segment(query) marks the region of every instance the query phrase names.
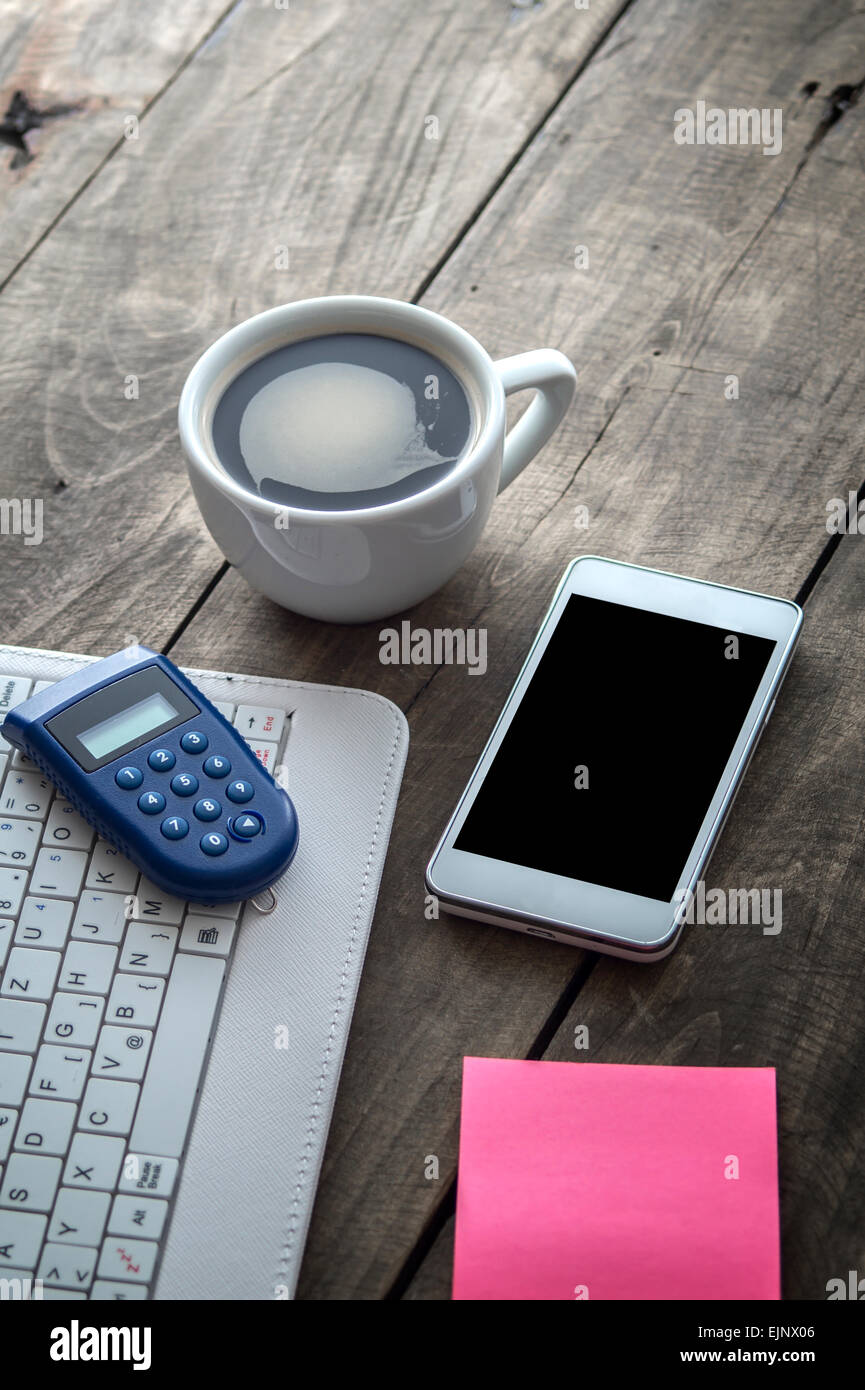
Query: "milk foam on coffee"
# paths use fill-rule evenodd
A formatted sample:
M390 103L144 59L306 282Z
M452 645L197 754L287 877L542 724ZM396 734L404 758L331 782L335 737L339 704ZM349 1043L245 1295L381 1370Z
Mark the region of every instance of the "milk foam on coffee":
M398 482L421 469L456 461L429 447L423 423L418 419L414 394L410 387L387 373L357 363L322 361L276 377L254 394L243 412L239 429L239 446L245 465L260 492L265 479L313 491L346 493L374 489Z
M280 506L301 509L348 510L380 506L409 497L443 479L464 455L473 438L473 417L468 395L459 377L447 364L418 345L373 334L339 332L279 345L245 367L223 390L212 419L212 439L220 464L241 486Z

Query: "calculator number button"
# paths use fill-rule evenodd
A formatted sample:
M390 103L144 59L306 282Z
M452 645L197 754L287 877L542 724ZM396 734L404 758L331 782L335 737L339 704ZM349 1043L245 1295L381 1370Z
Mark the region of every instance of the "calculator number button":
M220 803L212 798L201 798L194 803L193 812L197 819L204 821L210 821L218 819L222 812L222 808Z
M226 852L228 848L228 840L224 835L218 832L210 832L202 837L200 843L201 848L206 855L213 857L218 856Z
M203 766L203 770L206 775L212 778L220 779L225 777L231 772L231 764L228 759L220 755L212 755L205 760Z
M165 798L161 793L155 792L144 792L138 799L138 805L140 810L146 814L151 815L157 814L164 810L166 805Z
M160 748L152 750L147 759L149 765L154 771L161 772L166 772L173 768L176 761L175 754L169 749Z
M181 736L180 745L183 750L190 754L203 753L208 747L208 740L205 734L199 731L190 731Z
M199 784L197 777L189 773L179 773L172 780L170 785L172 790L176 795L184 797L193 795L198 789Z
M143 772L138 768L134 766L125 766L117 771L115 775L115 781L119 788L131 790L138 788L143 783Z
M161 831L164 836L171 840L179 840L185 837L189 830L189 825L185 818L177 816L172 816L163 820L161 824Z
M230 783L226 788L226 795L228 799L237 804L242 804L251 800L254 794L254 789L251 783L241 778Z

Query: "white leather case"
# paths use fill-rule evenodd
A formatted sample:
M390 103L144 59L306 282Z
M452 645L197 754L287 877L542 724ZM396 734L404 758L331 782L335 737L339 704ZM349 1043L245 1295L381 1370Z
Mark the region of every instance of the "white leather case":
M278 907L264 917L247 908L240 929L156 1287L157 1299L254 1300L292 1297L295 1288L408 744L408 728L400 710L371 692L188 669L189 676L211 699L284 706L294 710L285 758L300 825L300 845L293 865L277 887ZM94 658L0 646L0 669L41 679L57 680Z

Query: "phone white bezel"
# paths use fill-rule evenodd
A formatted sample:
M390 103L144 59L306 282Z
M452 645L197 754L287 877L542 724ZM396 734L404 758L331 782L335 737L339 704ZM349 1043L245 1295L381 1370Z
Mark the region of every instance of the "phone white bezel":
M426 884L449 911L631 959L656 959L671 952L682 930L680 905L687 892L693 892L713 849L762 729L767 721L799 635L804 614L794 602L594 556L582 556L569 565L500 716L426 870ZM775 640L776 648L760 683L669 903L453 848L456 839L568 601L575 593Z

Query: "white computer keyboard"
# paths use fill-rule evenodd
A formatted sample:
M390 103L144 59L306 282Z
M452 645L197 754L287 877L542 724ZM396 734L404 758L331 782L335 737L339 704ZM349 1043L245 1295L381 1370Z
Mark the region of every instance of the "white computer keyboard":
M27 1281L45 1299L145 1299L153 1286L236 934L246 904L190 904L165 894L95 833L30 762L0 738L0 1279ZM289 708L215 702L272 774L282 766L290 722ZM51 684L0 671L0 714Z

